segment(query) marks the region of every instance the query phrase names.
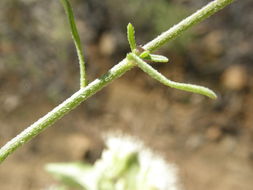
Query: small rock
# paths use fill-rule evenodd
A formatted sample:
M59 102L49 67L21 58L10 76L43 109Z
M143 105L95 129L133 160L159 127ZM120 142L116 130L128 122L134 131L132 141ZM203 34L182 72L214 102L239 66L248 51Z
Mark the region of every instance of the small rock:
M231 90L242 90L247 84L247 74L246 70L243 66L239 65L233 65L226 69L224 73L222 75L222 85Z
M251 152L250 152L248 156L249 160L253 162L253 151Z
M113 54L116 48L116 41L114 37L111 33L104 33L101 38L99 43L99 47L101 54L106 55L104 56L109 56Z
M203 145L204 141L204 139L202 135L196 135L192 136L188 139L187 140L185 145L187 149L193 151L199 148Z
M223 138L220 144L221 147L223 147L224 151L228 153L231 153L235 151L237 144L237 143L234 137L228 136L227 136Z
M21 103L20 98L19 96L15 95L8 95L6 99L4 100L3 104L3 108L6 112L10 112L17 108L20 104Z
M206 135L207 139L212 140L210 141L215 141L220 139L222 135L222 133L221 129L215 126L211 126L213 127L209 127L206 132Z
M220 31L216 31L209 33L204 39L204 41L203 41L206 48L207 48L208 52L209 53L214 56L218 56L224 51L224 47L222 43L223 35L224 34Z

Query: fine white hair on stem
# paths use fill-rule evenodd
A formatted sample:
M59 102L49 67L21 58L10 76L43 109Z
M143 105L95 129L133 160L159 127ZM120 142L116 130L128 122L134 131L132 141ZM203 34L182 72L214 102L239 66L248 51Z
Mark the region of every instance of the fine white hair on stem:
M47 128L51 126L69 112L74 109L84 101L96 93L107 85L114 80L118 78L131 69L136 65L131 63L126 59L124 59L121 61L100 78L96 79L85 87L80 89L71 96L64 101L42 117L32 124L25 129L15 137L7 142L5 145L0 148L0 164L11 154L15 152L19 148L35 137ZM175 38L180 35L180 34L194 25L202 21L215 13L233 2L233 0L214 0L207 5L200 9L196 12L182 21L143 46L144 49L152 52L171 40ZM212 98L216 98L216 94L210 94ZM84 79L86 77L80 77Z

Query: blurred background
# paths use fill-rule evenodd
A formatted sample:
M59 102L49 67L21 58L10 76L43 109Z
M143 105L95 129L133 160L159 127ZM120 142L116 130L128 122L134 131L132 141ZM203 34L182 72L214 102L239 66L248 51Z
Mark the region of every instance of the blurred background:
M253 0L237 1L217 14L186 32L180 37L166 45L157 52L170 58L170 63L152 65L173 80L204 85L216 91L220 97L214 101L201 96L168 88L156 82L137 68L130 71L84 103L80 106L12 155L0 166L0 182L1 190L26 190L45 189L51 184L55 183L50 175L44 171L44 164L52 162L85 160L93 163L98 158L103 147L101 135L115 131L137 137L158 154L178 166L182 185L188 190L232 190L236 189L253 190L253 92L253 35ZM77 58L63 9L59 1L55 0L0 0L0 142L1 146L73 93L79 88L79 71ZM90 81L98 77L122 59L129 50L126 35L126 27L129 21L135 26L138 44L144 44L182 19L210 1L206 0L103 0L71 0L75 14L77 24L85 51L88 77Z

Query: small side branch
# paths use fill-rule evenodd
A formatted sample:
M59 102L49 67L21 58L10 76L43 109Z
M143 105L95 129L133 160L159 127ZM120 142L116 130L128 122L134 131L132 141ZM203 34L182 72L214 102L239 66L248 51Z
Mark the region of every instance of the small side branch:
M68 20L72 36L76 49L78 57L80 70L80 88L82 88L86 86L87 84L85 67L85 63L84 59L83 50L80 38L78 32L75 22L74 16L71 5L70 4L68 0L61 0L63 6L67 15Z
M168 79L163 75L153 68L148 64L141 59L136 55L133 53L131 53L127 55L127 57L129 60L134 62L142 70L150 76L158 81L163 84L172 88L173 88L185 91L196 93L203 95L204 95L210 98L215 99L217 98L216 94L211 90L205 87L197 85L181 83L173 81L169 79Z
M11 140L0 149L0 163L4 161L7 156L39 134L48 127L50 126L70 111L77 107L80 103L84 101L89 97L93 95L104 87L111 82L122 75L127 71L134 67L135 65L125 59L124 59L107 72L108 73L100 78L95 80L85 87L81 89L75 93L73 95L37 121ZM184 20L150 42L145 45L144 48L146 50L153 51L161 46L165 43L179 36L182 32L213 14L221 9L227 5L233 2L233 0L215 0L195 13ZM75 42L79 52L78 55L82 58L81 48L78 44L80 43L80 39L81 38L77 37ZM85 86L85 72L81 73L82 79L81 86ZM72 30L75 31L76 27L72 24ZM73 19L74 16L68 15L69 19ZM61 0L66 3L66 0ZM84 64L82 67L84 68Z

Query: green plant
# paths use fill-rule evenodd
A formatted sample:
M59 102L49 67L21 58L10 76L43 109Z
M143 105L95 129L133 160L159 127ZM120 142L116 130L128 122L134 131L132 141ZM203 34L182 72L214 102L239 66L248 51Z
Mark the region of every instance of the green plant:
M106 148L103 152L101 158L92 165L88 163L75 162L73 163L52 163L46 165L46 170L65 185L66 189L75 187L74 188L82 190L150 190L174 190L178 189L178 181L176 173L176 169L174 165L169 164L164 160L146 148L142 143L131 137L123 136L118 134L116 135L109 135L106 139ZM57 186L54 187L58 190Z
M79 37L74 23L74 17L70 5L67 0L62 0L67 13L71 28L73 38L77 49L81 71L81 75L80 79L81 87L79 90L66 100L26 129L10 141L0 149L0 163L9 155L22 145L26 143L62 117L63 116L78 106L82 102L100 90L108 84L125 73L127 71L136 66L138 66L152 77L166 85L175 88L205 95L212 98L216 97L212 91L204 87L193 85L178 83L169 80L160 74L146 63L145 63L141 57L145 55L152 57L150 53L156 50L169 41L180 35L184 31L215 13L229 4L233 2L233 0L215 0L185 19L142 47L146 52L141 55L142 52L134 51L135 48L133 39L129 42L133 51L126 58L109 70L106 74L90 83L86 86L86 81L84 69L85 68L82 53ZM130 34L130 38L132 38L134 34Z
M76 48L77 54L79 60L80 74L80 88L82 88L86 86L87 84L85 68L85 63L84 59L83 50L77 28L75 23L74 16L71 5L70 4L68 0L61 0L62 4L64 8L68 19L71 32L74 43Z

